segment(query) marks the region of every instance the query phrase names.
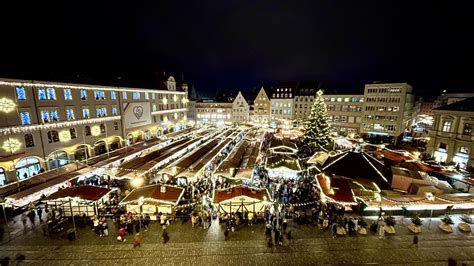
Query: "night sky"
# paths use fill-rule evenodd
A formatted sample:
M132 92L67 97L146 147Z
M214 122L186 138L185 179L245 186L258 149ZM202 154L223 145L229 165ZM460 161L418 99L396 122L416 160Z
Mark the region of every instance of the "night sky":
M202 94L211 94L217 90L247 90L281 81L306 80L320 80L326 87L343 92L362 92L364 83L375 81L407 81L414 85L415 92L422 94L443 89L451 91L472 91L473 33L471 8L452 1L342 1L338 0L318 1L176 1L125 2L109 1L100 4L96 1L64 1L60 2L36 1L32 4L21 1L13 1L15 6L6 6L2 3L0 20L1 38L0 77L39 79L50 79L56 75L87 75L95 77L146 75L164 70L178 77L182 76Z

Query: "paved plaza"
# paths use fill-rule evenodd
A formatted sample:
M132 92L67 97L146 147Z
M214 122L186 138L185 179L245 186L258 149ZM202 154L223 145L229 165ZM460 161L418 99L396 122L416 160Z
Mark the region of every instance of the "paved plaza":
M448 258L470 265L474 265L474 235L461 233L456 229L454 234L446 235L438 229L439 219L433 219L431 223L425 219L422 233L419 238L419 247L410 246L413 236L406 227L409 223L408 218L403 221L399 217L396 235L380 239L371 233L367 236L348 236L332 238L331 232L321 230L314 226L289 224L295 239L291 243L285 240L282 247L268 247L265 240L264 225L244 226L231 233L226 241L223 231L224 227L214 221L209 229L192 228L190 223L174 222L169 228L170 242L163 244L161 240L161 229L158 224L153 224L148 231L143 232L143 245L133 249L132 236L128 236L127 241L122 243L115 240L117 228L110 220L110 234L106 237L100 237L87 228L78 228L78 238L73 241L67 240L62 233L48 237L44 237L40 228L31 229L9 241L3 243L0 252L0 257L16 258L20 254L26 257L21 264L74 265L114 265L118 264L157 265L175 264L176 265L298 265L321 264L351 264L446 265ZM17 222L14 226L19 227Z

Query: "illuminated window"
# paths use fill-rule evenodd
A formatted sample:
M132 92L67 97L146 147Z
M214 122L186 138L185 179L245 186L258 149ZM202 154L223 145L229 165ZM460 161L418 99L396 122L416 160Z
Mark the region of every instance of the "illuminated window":
M57 110L52 110L50 113L52 121L57 122L59 121L59 118Z
M47 98L46 94L46 90L43 88L38 88L38 99L41 100L46 100Z
M459 150L460 153L469 154L469 149L467 147L463 146L461 146Z
M100 131L101 133L105 133L106 129L105 125L104 124L100 124Z
M48 142L51 143L59 142L59 136L58 131L54 130L47 132Z
M116 100L116 92L115 91L111 91L111 98L112 100Z
M133 92L132 97L134 100L140 100L140 92Z
M64 89L64 96L65 100L72 100L72 96L71 89L67 88L68 89Z
M147 92L145 92L145 99L148 100L149 100L149 93Z
M69 132L70 130L71 139L73 139L77 138L77 133L75 128L70 128Z
M31 124L31 121L29 112L21 112L20 115L22 125L27 125Z
M112 114L113 116L117 116L118 114L117 108L118 107L114 106L112 108ZM156 106L155 107L156 109Z
M70 109L66 109L67 119L68 120L73 120L75 119L74 112L74 111L71 107Z
M26 100L26 92L24 87L16 87L16 91L17 99L20 100Z
M471 135L472 133L472 128L471 124L467 123L464 124L463 133L465 135Z
M442 131L445 132L450 132L451 127L452 123L451 121L444 121Z
M81 100L86 100L87 98L87 91L84 89L82 89L80 90Z
M0 186L2 186L6 185L6 176L5 169L1 167L0 168Z
M127 98L127 93L128 92L124 91L122 93L122 97L125 101Z
M45 123L49 123L50 121L50 116L49 111L42 111L40 112L41 114L41 118L44 124Z
M56 98L55 89L53 88L48 88L47 91L47 99L50 100L56 100Z
M82 109L83 117L84 119L88 119L90 116L90 112L88 108L84 108Z

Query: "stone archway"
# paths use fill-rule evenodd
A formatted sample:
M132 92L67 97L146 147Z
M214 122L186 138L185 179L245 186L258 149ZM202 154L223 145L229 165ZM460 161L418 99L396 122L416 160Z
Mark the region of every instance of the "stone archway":
M63 166L68 164L69 162L69 157L66 151L62 150L58 150L53 152L47 156L47 165L49 170L55 169Z

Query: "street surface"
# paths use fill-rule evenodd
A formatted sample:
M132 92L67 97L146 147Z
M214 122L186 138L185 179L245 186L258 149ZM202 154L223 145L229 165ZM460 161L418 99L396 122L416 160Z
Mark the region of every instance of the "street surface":
M305 225L290 225L295 240L291 244L285 239L282 247L268 247L265 241L264 225L243 226L230 234L226 241L223 232L224 228L214 221L209 229L192 228L190 223L174 222L169 228L170 242L163 244L161 238L161 227L154 223L147 232L143 232L143 243L141 247L133 248L131 235L123 243L116 240L116 227L110 220L108 237L100 237L87 228L78 228L78 239L70 242L60 233L49 238L43 236L39 227L32 229L1 246L0 258L9 257L14 260L19 254L26 256L22 264L38 265L42 264L53 265L167 265L299 265L322 264L381 264L404 265L446 265L448 258L453 258L459 263L474 265L474 235L462 233L456 228L454 234L448 235L438 229L439 219L433 219L430 225L429 219L424 219L423 231L419 238L419 247L410 246L413 236L406 227L410 222L407 218L403 222L398 218L396 235L381 239L369 232L369 236L348 236L332 238L331 232L321 230L316 227ZM13 227L22 227L17 221Z

